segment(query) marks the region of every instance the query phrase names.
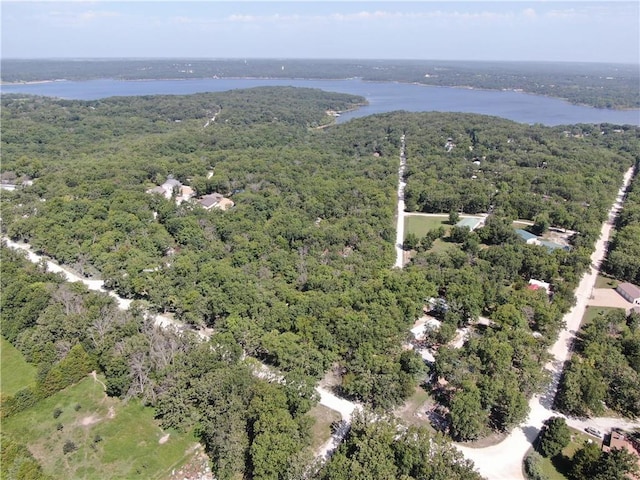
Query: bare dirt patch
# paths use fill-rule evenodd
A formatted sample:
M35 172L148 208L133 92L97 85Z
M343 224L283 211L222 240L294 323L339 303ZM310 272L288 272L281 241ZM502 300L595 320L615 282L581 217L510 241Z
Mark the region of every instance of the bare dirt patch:
M501 442L509 435L505 432L495 432L487 436L472 442L468 442L462 443L466 446L470 448L480 449L499 444Z
M84 417L79 420L79 424L83 426L89 426L99 422L102 419L96 415L90 415L85 417Z
M184 464L180 468L176 468L172 470L169 480L214 480L214 476L212 474L208 456L206 455L202 446L197 444L185 453L189 454L193 452L193 456Z
M611 288L594 288L591 296L588 301L588 305L617 308L621 308L628 310L633 306L630 302L626 301L621 295Z
M160 438L158 442L160 444L165 444L169 439L170 435L171 434L167 433Z
M108 419L112 419L115 418L116 414L115 409L113 406L110 406L108 410L107 417Z

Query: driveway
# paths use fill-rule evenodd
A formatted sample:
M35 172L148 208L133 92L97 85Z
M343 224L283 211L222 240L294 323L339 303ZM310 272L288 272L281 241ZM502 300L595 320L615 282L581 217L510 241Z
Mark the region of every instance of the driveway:
M588 305L593 306L608 307L621 308L627 311L634 306L626 300L618 293L614 289L608 288L594 288L591 297L588 302Z

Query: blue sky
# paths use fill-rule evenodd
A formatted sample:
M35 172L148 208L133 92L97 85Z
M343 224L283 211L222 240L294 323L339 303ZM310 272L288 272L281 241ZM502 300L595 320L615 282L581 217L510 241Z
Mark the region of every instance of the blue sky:
M444 2L422 1L399 2L369 1L318 2L310 1L201 1L183 2L161 1L132 1L122 2L100 1L42 2L1 0L1 51L3 58L187 57L192 58L340 58L559 61L640 63L640 2L544 1Z

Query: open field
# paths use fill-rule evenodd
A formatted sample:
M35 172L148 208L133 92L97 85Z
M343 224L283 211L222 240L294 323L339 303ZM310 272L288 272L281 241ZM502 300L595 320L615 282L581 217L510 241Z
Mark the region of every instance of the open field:
M34 383L37 368L26 362L22 354L10 343L2 337L0 337L0 352L1 356L0 361L0 392L3 394L12 395L21 389Z
M448 221L448 217L443 216L441 217L430 217L428 216L405 214L405 238L408 233L413 233L419 238L424 237L427 232L435 229L441 226L443 226L447 232L450 228Z
M179 467L191 456L196 444L191 435L162 430L154 418L153 410L143 406L136 400L126 402L105 396L102 383L88 377L77 384L41 401L35 406L3 421L2 431L26 445L43 467L44 472L56 478L111 479L119 478L162 479L168 477L173 469ZM62 452L66 443L67 453Z

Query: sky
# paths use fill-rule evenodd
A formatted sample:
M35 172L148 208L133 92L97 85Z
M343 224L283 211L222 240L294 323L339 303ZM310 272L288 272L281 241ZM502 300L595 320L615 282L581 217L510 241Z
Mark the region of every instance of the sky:
M456 60L547 61L640 63L640 1L610 1L472 1L460 2L410 1L406 2L368 1L172 1L18 1L2 0L0 4L1 28L1 54L3 58L122 58L130 57L185 58L322 58Z

